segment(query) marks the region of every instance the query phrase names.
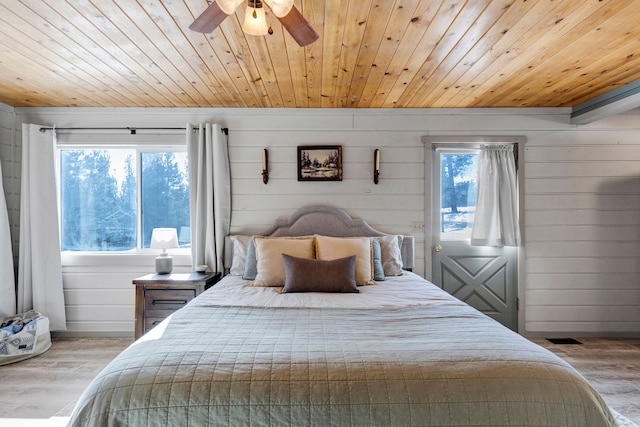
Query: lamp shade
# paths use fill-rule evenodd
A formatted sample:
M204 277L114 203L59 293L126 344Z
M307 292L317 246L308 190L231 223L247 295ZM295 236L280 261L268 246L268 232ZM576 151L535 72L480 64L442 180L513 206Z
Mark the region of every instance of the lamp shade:
M265 12L263 7L255 7L247 6L245 10L245 15L244 22L242 27L245 33L258 36L265 35L268 33L268 25L267 25Z
M265 0L265 2L272 10L275 16L281 18L285 16L290 12L294 5L294 0Z
M175 228L154 228L152 232L150 248L155 249L161 249L178 248L178 241L177 232Z
M216 0L216 2L222 11L228 15L230 15L234 13L236 9L244 0Z

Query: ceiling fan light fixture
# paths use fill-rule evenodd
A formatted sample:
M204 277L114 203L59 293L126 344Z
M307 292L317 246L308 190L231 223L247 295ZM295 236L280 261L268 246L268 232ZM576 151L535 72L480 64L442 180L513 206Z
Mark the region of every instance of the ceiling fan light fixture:
M275 16L282 26L292 37L300 47L304 47L318 40L319 36L313 28L294 4L294 0L211 0L210 4L194 21L188 28L194 31L206 34L213 32L227 17L231 15L240 4L247 1L242 30L247 34L262 36L269 34L273 34L273 30L267 24L265 10L263 6L263 1L272 9L271 13Z
M258 0L255 1L249 0L248 4L245 10L244 22L242 27L244 32L251 35L261 36L268 34L268 27L264 8L262 7L262 3Z
M290 12L294 5L294 0L263 0L269 6L276 17L281 18L285 16Z
M231 15L236 11L237 7L245 0L215 0L219 7L224 13L228 15Z

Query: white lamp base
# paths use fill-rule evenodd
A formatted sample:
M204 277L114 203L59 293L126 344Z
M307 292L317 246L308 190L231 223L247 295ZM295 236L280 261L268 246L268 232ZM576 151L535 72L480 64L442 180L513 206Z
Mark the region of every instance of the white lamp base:
M173 259L169 254L164 254L155 258L155 262L156 270L157 274L168 274L172 272L173 266Z

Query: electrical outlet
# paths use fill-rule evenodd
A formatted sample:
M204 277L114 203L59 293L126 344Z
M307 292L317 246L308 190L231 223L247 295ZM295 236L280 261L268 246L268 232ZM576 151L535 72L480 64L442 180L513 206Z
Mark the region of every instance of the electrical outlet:
M412 229L416 231L423 231L425 226L424 227L424 222L420 221L415 221L413 222L412 223Z

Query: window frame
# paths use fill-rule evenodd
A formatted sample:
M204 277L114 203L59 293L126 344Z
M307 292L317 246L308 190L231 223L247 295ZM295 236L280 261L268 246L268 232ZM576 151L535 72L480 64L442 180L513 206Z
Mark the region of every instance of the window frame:
M437 199L441 206L442 202L442 167L441 163L442 159L442 155L460 155L471 154L480 156L480 146L476 144L466 144L462 145L454 144L449 144L445 146L436 145L434 150L435 154L434 165L436 161L440 164L438 166L439 174L437 184L440 194ZM443 239L442 227L443 229L442 215L439 215L437 219L433 219L439 222L437 230L440 230L438 238L439 241L445 241L449 243L454 242L469 242L470 238L459 239L461 238L455 238Z
M114 149L135 149L136 187L136 248L124 251L61 251L61 257L63 268L89 266L111 266L116 265L123 268L125 273L130 266L135 271L140 271L135 266L145 266L146 270L152 271L155 257L159 254L159 250L142 247L142 214L141 191L142 187L141 172L142 153L166 152L187 153L187 146L183 134L148 134L126 135L108 134L92 135L71 133L59 135L56 147L56 166L58 197L59 229L60 234L62 220L61 203L60 154L62 150L91 150ZM174 257L174 267L186 266L191 267L191 248L175 248L166 251Z

